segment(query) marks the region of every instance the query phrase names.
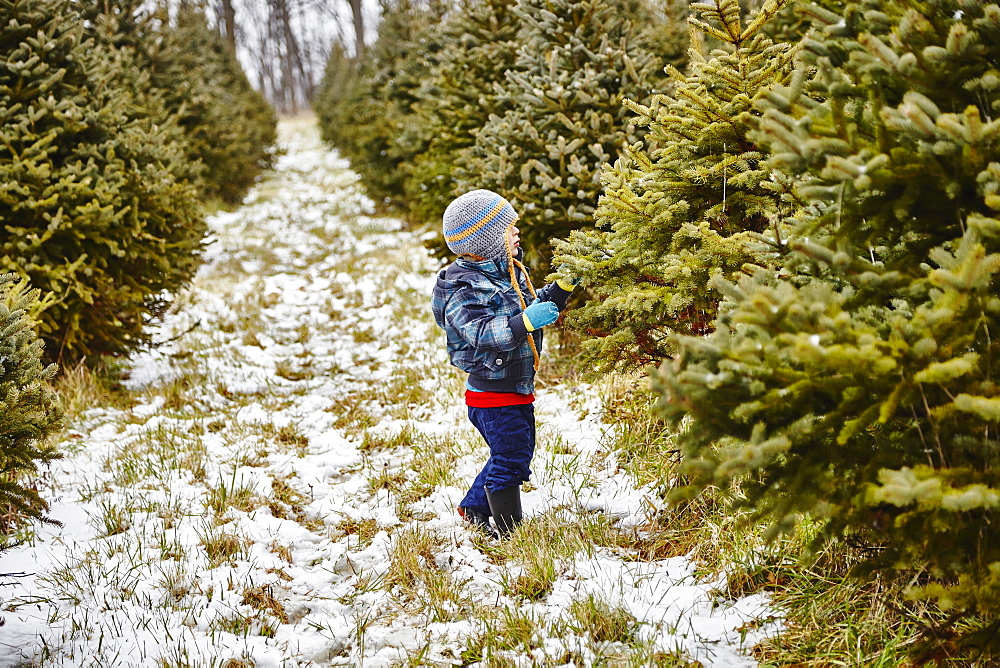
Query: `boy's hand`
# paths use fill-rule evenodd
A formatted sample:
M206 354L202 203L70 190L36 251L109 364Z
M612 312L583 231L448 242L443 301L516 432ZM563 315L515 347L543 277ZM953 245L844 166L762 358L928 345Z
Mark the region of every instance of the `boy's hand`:
M552 302L547 301L545 302L534 302L528 306L522 314L525 326L528 332L531 332L555 322L559 315L559 308Z
M571 293L580 282L580 278L569 278L561 277L556 280L556 284L563 290Z
M576 286L580 284L581 280L580 277L573 275L568 265L560 265L557 270L560 276L556 281L557 285L562 289L569 292L572 292Z

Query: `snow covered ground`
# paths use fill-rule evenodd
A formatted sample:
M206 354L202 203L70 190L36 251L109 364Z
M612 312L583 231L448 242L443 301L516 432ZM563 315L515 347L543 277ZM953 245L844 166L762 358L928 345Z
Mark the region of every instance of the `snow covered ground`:
M746 650L775 626L766 598L724 599L720 582L700 582L686 557L641 562L616 535L637 535L660 502L652 491L636 487L602 445L613 426L602 423L600 397L592 388L564 386L551 379L538 394L539 446L524 503L530 520L510 544L496 545L463 527L454 508L485 458L485 448L463 415L461 379L449 366L428 309L436 263L397 221L375 217L347 164L321 145L312 121L285 121L280 128L285 154L237 211L211 217L212 241L192 288L180 297L155 336L162 344L132 360L129 373L130 407L93 406L67 433L64 458L45 475L43 491L62 527L41 527L29 543L0 557L0 665L128 666L441 665L675 665L693 659L707 666L751 666Z

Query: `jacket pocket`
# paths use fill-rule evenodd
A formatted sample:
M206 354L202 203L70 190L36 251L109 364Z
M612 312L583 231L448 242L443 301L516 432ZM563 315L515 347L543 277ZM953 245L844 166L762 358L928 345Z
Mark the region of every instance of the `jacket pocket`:
M483 366L491 372L500 372L506 370L509 362L510 352L494 352L484 351L481 355L481 361Z

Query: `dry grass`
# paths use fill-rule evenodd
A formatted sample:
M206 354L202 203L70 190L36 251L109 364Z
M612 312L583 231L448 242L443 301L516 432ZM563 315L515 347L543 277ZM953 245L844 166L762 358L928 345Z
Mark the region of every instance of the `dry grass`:
M231 533L214 529L210 529L200 535L200 543L204 550L209 562L209 568L215 568L223 564L234 561L238 558L245 558L250 542L247 538Z
M567 609L570 619L567 626L575 633L588 636L594 643L631 643L635 640L638 625L635 617L626 609L613 606L593 595L589 595L585 598L574 600Z
M260 436L266 444L274 445L275 450L294 453L300 457L305 456L308 452L309 440L298 425L292 424L277 426L272 423L259 424Z
M386 490L390 492L397 492L402 489L407 479L406 473L402 471L385 466L374 471L366 477L369 490L374 494L380 490Z
M605 519L600 516L586 516L578 518L566 513L552 511L543 515L530 518L521 524L507 541L495 543L489 556L500 565L500 582L503 593L514 598L533 601L543 599L551 589L556 579L564 573L569 563L576 559L578 555L592 555L596 545L607 542L613 535Z
M482 608L477 609L476 621L479 630L467 639L465 648L460 655L464 665L477 664L493 667L513 667L519 665L518 658L528 656L535 649L541 646L542 635L544 628L537 618L519 610L506 607L498 610Z
M398 431L387 434L382 430L365 429L363 433L363 438L358 449L367 453L392 450L399 448L408 448L414 445L415 433L411 426L407 425Z
M133 397L121 384L123 371L121 360L114 358L102 358L88 362L81 360L74 364L64 364L54 382L54 387L60 407L69 422L76 420L86 411L96 407L108 407L126 409L133 405Z
M292 483L297 479L293 472L284 476L276 477L271 480L271 495L264 500L273 516L280 519L287 519L295 521L311 531L320 531L325 524L320 518L310 516L304 508L311 500L305 493L295 488Z
M438 570L435 560L435 553L440 547L434 535L429 531L419 527L404 529L399 533L391 557L389 569L386 576L387 585L397 586L413 595L417 593L416 588L429 572Z
M334 427L343 431L346 437L354 437L360 434L364 434L379 423L379 417L372 413L370 407L377 405L373 390L368 390L363 392L352 392L341 398L337 399L331 407L327 410L335 414Z
M384 580L384 585L400 594L404 600L427 614L430 620L435 622L454 621L469 613L472 608L472 601L453 580L448 570L437 563L436 555L441 551L441 539L431 531L420 527L410 527L402 530L398 535L390 557L390 565Z
M224 515L230 507L242 512L249 512L263 505L264 501L255 493L251 487L237 484L233 481L220 480L215 487L209 489L206 501L206 508L210 509L218 516Z
M334 525L334 530L335 534L356 537L358 542L358 549L363 549L369 546L380 529L376 519L367 518L361 520L345 519Z
M241 605L247 605L259 611L268 612L283 624L288 624L288 616L284 606L281 602L274 594L274 589L272 585L259 585L261 586L251 587L244 590L241 601Z

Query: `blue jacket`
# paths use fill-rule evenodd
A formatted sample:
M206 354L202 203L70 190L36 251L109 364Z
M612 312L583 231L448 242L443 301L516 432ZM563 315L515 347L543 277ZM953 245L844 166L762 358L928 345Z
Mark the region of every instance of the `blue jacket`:
M502 256L496 259L478 262L462 257L439 272L432 296L432 308L436 322L446 332L447 348L452 365L469 373L469 384L478 391L532 393L534 380L533 355L527 339L529 335L523 321L521 304L510 279L507 257ZM570 294L553 282L536 291L540 301L553 301L562 311ZM521 291L527 303L533 301L524 275L518 270ZM531 333L540 351L542 344L542 329Z

